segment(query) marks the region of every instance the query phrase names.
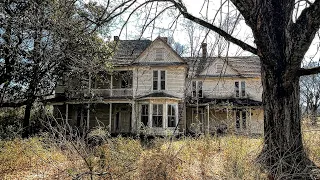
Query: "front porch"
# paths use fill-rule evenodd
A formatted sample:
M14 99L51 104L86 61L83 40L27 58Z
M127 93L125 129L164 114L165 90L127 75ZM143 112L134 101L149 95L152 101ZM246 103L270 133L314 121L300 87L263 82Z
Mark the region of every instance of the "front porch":
M134 133L136 129L135 126L135 117L133 112L134 102L112 102L106 103L102 102L90 103L77 103L68 102L58 105L54 105L54 116L56 117L57 121L63 124L67 124L74 128L87 131L88 130L99 127L106 129L111 134L123 134Z
M190 133L199 134L205 133L209 134L222 133L226 131L231 132L238 134L263 134L263 110L261 106L251 105L241 105L230 103L221 104L213 103L208 103L196 105L192 104L187 106L187 131Z

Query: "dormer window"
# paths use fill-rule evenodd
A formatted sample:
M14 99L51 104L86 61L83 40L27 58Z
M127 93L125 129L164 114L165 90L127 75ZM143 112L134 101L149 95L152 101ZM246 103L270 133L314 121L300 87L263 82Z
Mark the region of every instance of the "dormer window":
M164 59L164 49L162 48L157 48L155 51L155 60L160 61Z
M221 74L223 69L223 64L219 64L221 63L217 64L216 65L216 73Z

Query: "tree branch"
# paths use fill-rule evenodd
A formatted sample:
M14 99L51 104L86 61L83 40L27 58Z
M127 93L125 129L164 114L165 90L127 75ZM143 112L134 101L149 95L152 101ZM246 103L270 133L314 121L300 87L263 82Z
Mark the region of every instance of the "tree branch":
M184 17L194 22L211 30L217 33L226 39L226 40L231 42L241 47L242 49L250 52L257 55L257 49L254 47L234 37L222 29L208 22L196 17L189 13L188 13L187 9L182 3L180 0L179 1L171 0L160 0L163 1L170 2L174 4L174 5L180 12Z
M310 68L301 68L297 71L298 75L299 76L303 76L315 74L320 73L320 66L316 67Z
M293 25L291 32L294 44L292 52L296 52L294 53L303 57L306 52L309 48L311 43L320 27L320 0L315 0L315 2L309 6L310 7L304 9L299 17Z

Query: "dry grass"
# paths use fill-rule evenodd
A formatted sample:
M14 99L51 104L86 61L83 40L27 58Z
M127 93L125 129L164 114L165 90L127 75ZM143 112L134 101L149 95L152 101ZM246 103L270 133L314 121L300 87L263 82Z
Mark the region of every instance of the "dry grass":
M62 145L58 145L45 139L47 137L34 137L26 140L16 139L12 141L4 141L0 142L1 147L0 154L0 176L4 179L91 179L138 179L207 179L268 179L255 162L255 158L261 149L262 142L262 138L253 138L242 136L228 135L224 137L211 137L203 136L196 138L191 138L187 137L177 140L171 142L167 139L155 139L151 145L144 147L139 140L121 137L109 139L106 143L101 146L93 147L87 147L80 143L70 142L66 142ZM309 131L304 133L305 145L310 158L320 166L320 131Z

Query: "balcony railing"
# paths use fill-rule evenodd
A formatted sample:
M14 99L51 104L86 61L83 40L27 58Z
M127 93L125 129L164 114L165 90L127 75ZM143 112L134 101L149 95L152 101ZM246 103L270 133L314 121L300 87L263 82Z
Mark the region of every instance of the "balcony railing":
M89 90L68 90L67 95L68 97L73 98L79 98L86 97L84 98L99 97L107 98L110 97L129 97L133 95L133 89L131 88L125 88L127 89L122 88L120 89L91 89L90 93Z

